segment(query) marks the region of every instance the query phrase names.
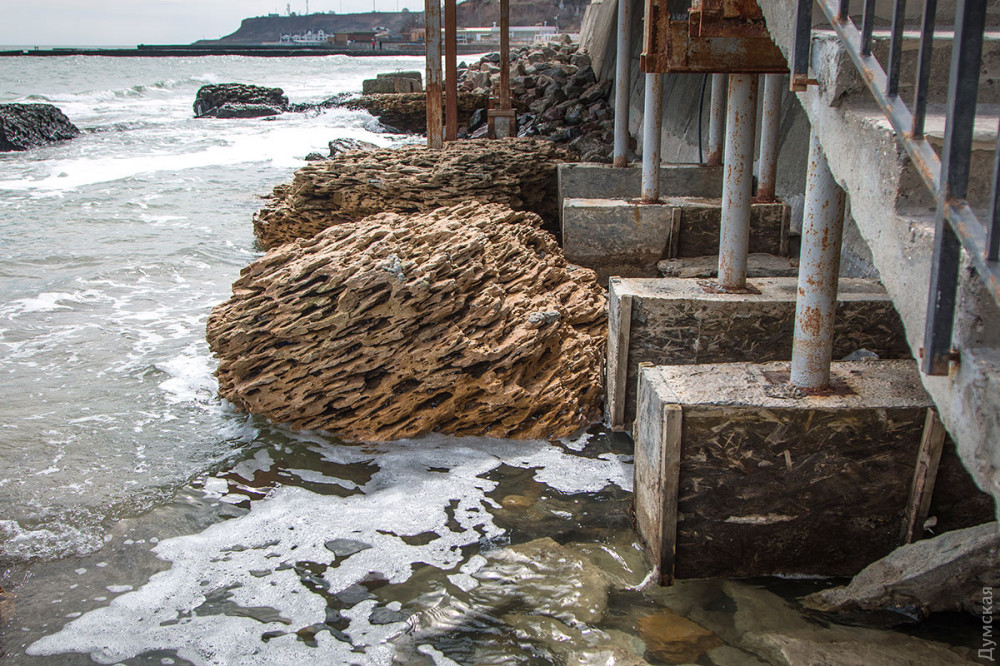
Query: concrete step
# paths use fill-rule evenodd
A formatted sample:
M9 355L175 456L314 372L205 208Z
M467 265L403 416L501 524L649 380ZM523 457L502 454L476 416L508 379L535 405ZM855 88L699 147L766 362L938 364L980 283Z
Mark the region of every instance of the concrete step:
M606 164L588 163L565 163L558 166L558 193L560 200L572 198L621 199L639 198L641 191L641 164L634 163L622 168L615 168ZM664 196L721 197L723 173L722 167L711 167L699 164L662 164L660 170L660 192Z
M765 362L791 359L798 278L784 277L751 279L747 283L759 293L743 294L719 293L708 280L673 278L615 278L609 282L609 339L607 355L607 419L612 429L623 430L629 427L635 415L636 381L640 364L673 365L733 362ZM904 330L890 299L879 282L871 279L840 279L833 358L841 358L859 349L870 350L882 358L910 358Z
M638 411L633 433L635 444L635 513L637 528L665 584L676 578L805 574L810 575L851 575L899 546L915 463L931 401L921 386L917 363L903 359L834 363L834 391L824 395L803 395L788 389L788 363L741 363L683 366L642 366L638 382Z
M658 275L656 264L663 259L701 256L718 252L721 217L721 200L695 197L664 197L659 204L643 204L633 201L617 199L564 199L562 205L562 228L563 248L567 261L594 269L603 283L611 275L634 277L652 277ZM789 207L780 203L753 204L751 211L750 252L780 255L787 255L789 250Z

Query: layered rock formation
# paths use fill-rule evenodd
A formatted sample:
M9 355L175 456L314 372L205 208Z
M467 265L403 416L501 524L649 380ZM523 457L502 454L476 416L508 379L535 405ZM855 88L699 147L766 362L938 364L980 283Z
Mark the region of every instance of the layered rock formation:
M206 117L229 118L277 115L289 109L289 101L281 88L270 88L249 84L225 83L205 85L198 90L194 104L194 112L197 117Z
M243 409L297 429L324 429L362 440L392 440L430 432L510 438L537 438L568 435L599 417L602 394L602 363L606 326L603 294L592 271L567 265L553 237L538 228L539 217L502 206L472 202L419 215L380 214L351 225L336 225L314 237L279 247L247 267L233 287L233 298L213 310L206 331L211 350L219 357L220 394Z
M381 123L391 129L399 132L425 134L427 126L426 119L426 92L413 92L411 93L379 94L369 94L346 101L343 105L347 108L365 110L378 118ZM459 125L465 125L476 110L488 106L487 94L463 92L458 95L457 102L458 112L457 117Z
M278 186L267 206L254 216L254 232L262 247L270 248L293 239L309 237L332 225L355 221L382 211L420 212L465 201L502 203L516 210L527 210L542 216L544 229L558 230L557 164L569 158L567 153L550 142L530 139L508 139L500 141L478 140L449 143L442 150L431 150L418 146L340 153L328 161L308 165L297 172L291 184Z
M80 131L57 107L47 104L0 104L0 152L21 151L59 141L72 139L80 135Z

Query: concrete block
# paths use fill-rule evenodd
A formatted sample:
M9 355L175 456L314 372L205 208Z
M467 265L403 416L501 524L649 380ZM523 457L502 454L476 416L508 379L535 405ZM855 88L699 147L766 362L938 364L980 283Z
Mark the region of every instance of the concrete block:
M568 261L594 269L602 280L611 274L629 277L657 276L656 265L659 260L677 257L693 257L718 253L722 200L691 197L669 197L656 204L641 204L622 200L600 199L563 199L562 227L563 249ZM788 251L789 207L783 203L753 204L751 212L750 252L783 255Z
M627 429L635 417L638 368L641 363L661 365L682 365L708 363L787 361L791 359L797 278L761 278L748 281L758 294L730 294L713 292L709 280L673 278L616 278L609 281L609 339L607 363L607 416L610 427L617 430ZM845 277L840 280L836 326L834 338L834 358L839 359L858 349L869 349L884 358L909 358L910 354L902 324L886 292L877 280Z
M719 255L707 255L699 257L681 257L661 260L657 264L657 270L663 277L684 278L718 278ZM748 255L747 270L747 277L796 277L798 273L798 257L754 253Z
M635 507L637 527L665 584L676 578L761 576L781 574L852 575L899 546L909 487L930 399L922 388L916 361L876 360L833 363L834 392L828 395L802 395L787 384L789 363L744 363L689 366L644 366L640 369L638 414L635 424Z
M589 163L564 163L558 167L558 189L560 200L571 198L589 198L622 199L639 198L641 190L641 164L632 164L623 168L615 168L607 164ZM721 197L723 173L722 167L711 167L699 164L663 164L660 169L660 191L663 196Z

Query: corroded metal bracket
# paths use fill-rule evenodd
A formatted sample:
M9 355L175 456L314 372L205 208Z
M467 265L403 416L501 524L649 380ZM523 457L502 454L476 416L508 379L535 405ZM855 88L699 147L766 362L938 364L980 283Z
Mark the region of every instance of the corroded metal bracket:
M789 71L783 55L771 40L761 11L755 0L694 0L690 6L683 0L646 0L645 14L644 49L641 58L641 69L648 73L781 73Z

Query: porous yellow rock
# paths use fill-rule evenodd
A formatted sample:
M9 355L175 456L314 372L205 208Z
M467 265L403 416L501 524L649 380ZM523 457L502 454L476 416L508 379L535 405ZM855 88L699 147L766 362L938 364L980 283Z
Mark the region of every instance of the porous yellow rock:
M392 440L430 432L512 438L539 438L568 435L599 417L602 394L602 363L606 333L605 297L592 271L567 265L553 237L539 228L538 216L493 204L468 203L419 215L380 214L351 225L334 225L316 236L280 246L246 267L233 287L233 297L213 310L206 329L210 347L219 359L220 394L243 409L297 429L322 429L369 441Z

